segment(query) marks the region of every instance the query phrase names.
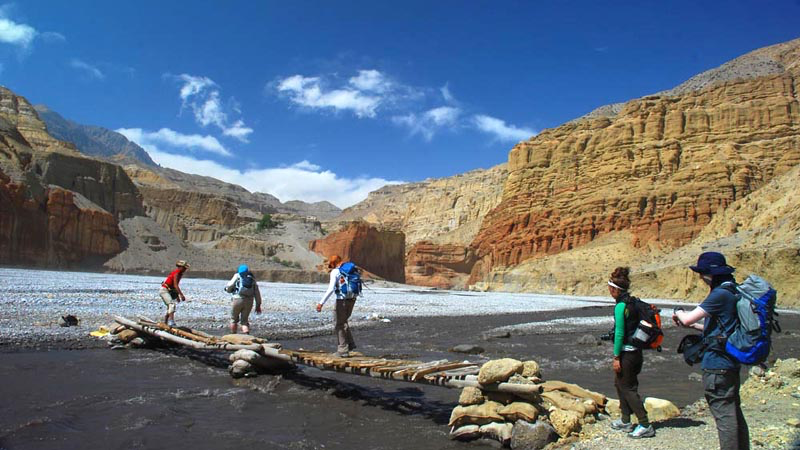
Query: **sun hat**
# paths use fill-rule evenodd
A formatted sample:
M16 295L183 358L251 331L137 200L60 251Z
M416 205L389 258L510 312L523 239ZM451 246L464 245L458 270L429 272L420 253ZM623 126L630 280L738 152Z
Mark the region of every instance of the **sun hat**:
M331 269L338 267L342 261L341 257L337 255L331 255L329 259L328 264L328 268Z
M696 264L689 267L692 270L698 273L706 275L724 275L731 274L735 271L734 267L727 265L724 255L717 252L704 252L699 256Z
M237 272L241 274L241 273L245 273L249 271L249 267L245 264L243 264L239 266Z
M191 266L184 260L178 260L175 265L177 266L175 267L181 267L188 268Z

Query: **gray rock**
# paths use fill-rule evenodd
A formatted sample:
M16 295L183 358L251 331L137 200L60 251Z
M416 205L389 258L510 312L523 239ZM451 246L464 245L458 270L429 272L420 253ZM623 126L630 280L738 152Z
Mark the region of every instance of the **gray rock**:
M688 375L688 379L692 381L702 381L702 375L698 373L694 372L693 372Z
M585 346L598 346L603 344L595 335L586 334L578 339L577 344Z
M517 421L513 427L510 445L512 449L534 450L538 450L543 448L549 444L558 440L558 435L551 425L538 419L534 424L524 421Z
M501 339L510 338L511 334L511 331L504 331L495 330L491 331L485 332L482 336L484 340L495 339Z
M765 375L765 370L760 366L752 366L749 372L751 377L752 376L759 377L764 377Z
M453 352L471 354L479 354L485 352L484 348L476 345L464 344L460 344L462 345L457 345L452 348L448 351Z

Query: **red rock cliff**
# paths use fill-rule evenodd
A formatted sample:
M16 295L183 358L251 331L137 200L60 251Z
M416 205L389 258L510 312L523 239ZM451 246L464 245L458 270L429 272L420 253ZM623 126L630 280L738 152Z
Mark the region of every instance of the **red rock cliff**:
M387 280L405 283L404 262L405 240L404 234L400 232L380 230L364 223L353 223L346 227L321 239L310 242L309 249L327 258L335 254L340 256L346 261L352 261L369 272Z

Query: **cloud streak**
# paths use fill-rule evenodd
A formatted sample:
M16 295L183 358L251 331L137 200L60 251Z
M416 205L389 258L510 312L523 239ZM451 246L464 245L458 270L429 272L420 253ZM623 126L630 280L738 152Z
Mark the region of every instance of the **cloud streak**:
M105 79L105 74L95 66L76 58L71 59L69 64L72 68L76 69L81 72L89 78L99 80Z
M488 115L474 115L471 120L477 130L491 135L496 139L500 141L519 141L528 139L538 133L536 131L528 128L519 128L509 124L502 120Z
M319 77L305 77L301 75L293 75L280 81L276 87L279 92L287 95L292 102L300 106L312 109L329 109L337 111L351 111L358 117L375 117L376 111L382 100L379 96L370 94L356 88L345 88L326 90ZM365 86L371 81L358 79L355 83Z
M228 151L214 136L192 134L188 135L177 132L168 128L162 128L157 131L153 132L146 131L140 128L121 128L116 130L117 132L146 149L149 147L156 149L160 146L166 145L168 147L180 150L187 150L191 152L202 151L228 157L232 156L232 152Z
M248 137L254 130L246 125L243 119L238 119L231 123L222 102L219 86L208 77L182 74L176 77L181 84L179 95L182 103L181 110L191 109L196 122L203 127L214 126L221 130L223 135L231 137L243 142L249 142ZM233 108L236 113L240 113L237 108Z
M406 115L393 117L392 120L395 124L404 126L408 128L411 135L419 134L427 141L431 141L435 134L440 130L444 128L451 128L457 126L461 112L459 108L448 106L443 106L431 109L421 114L410 113Z

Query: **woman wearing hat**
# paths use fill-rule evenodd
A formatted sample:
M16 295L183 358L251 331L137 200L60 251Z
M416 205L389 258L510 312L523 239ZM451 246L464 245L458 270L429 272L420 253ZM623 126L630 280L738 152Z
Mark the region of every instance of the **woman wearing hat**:
M716 344L710 345L703 355L701 364L705 397L716 423L721 449L749 449L749 430L741 409L739 389L740 381L740 363L725 351L722 339L731 335L737 325L738 317L736 305L738 299L734 293L736 284L733 275L735 268L727 265L724 255L716 252L705 252L700 255L697 264L689 267L710 287L710 292L700 305L691 311L676 311L672 320L679 326L691 327L703 331L703 338Z
M175 326L174 318L177 302L186 301L185 297L180 288L179 284L184 273L190 266L185 260L180 260L175 263L176 269L171 272L162 284L159 293L159 295L167 308L164 321L168 326Z
M349 357L349 351L354 350L356 346L349 327L348 320L352 313L356 299L345 299L339 290L336 289L340 272L338 268L342 264L342 259L338 255L334 255L329 258L327 267L331 270L330 275L330 280L328 288L318 304L316 306L316 311L320 312L328 299L335 293L336 295L336 301L334 313L334 328L338 341L338 345L336 355L340 357Z

